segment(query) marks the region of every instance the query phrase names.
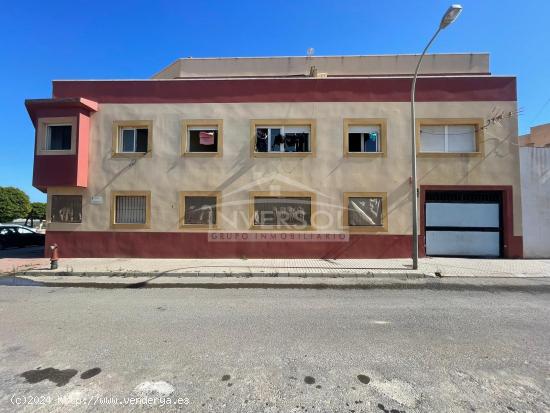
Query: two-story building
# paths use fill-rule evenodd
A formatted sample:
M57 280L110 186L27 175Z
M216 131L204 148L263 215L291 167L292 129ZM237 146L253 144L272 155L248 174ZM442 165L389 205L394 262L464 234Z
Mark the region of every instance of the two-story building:
M417 55L390 55L382 56L361 56L180 59L147 80L54 80L51 98L25 101L36 130L33 185L48 194L47 246L57 243L63 257L271 257L373 258L410 256L412 221L410 85ZM522 237L516 109L516 78L490 75L488 54L440 54L425 56L416 94L420 227L421 255L522 257Z

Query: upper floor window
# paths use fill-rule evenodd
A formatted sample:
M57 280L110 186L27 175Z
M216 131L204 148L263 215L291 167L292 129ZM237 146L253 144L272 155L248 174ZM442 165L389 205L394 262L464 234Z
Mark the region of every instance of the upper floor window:
M474 120L461 120L457 119L451 121L439 120L420 120L419 125L419 152L422 154L477 154L481 152L481 144L482 122Z
M382 119L344 119L344 154L346 157L353 156L377 156L384 155L386 150L386 122Z
M115 122L113 126L113 157L130 157L151 155L152 146L152 123L149 121L123 121L119 122Z
M302 156L313 153L315 133L315 125L314 121L308 120L267 120L265 121L253 121L253 151L255 155L279 155Z
M76 153L76 138L77 124L76 117L57 117L55 118L39 118L37 130L37 141L36 150L38 155L63 155Z
M70 151L71 149L72 125L68 124L48 124L46 134L46 150L61 150Z
M187 155L206 156L214 156L221 155L222 151L223 121L214 119L206 119L202 120L187 120L182 122L182 153L185 157Z

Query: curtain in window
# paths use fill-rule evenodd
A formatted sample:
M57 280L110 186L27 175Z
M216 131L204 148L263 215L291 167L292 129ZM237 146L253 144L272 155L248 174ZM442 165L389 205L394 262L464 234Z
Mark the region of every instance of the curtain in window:
M78 195L52 195L51 202L51 222L68 223L82 223L82 196Z
M420 152L445 152L445 125L422 125L420 133Z
M191 224L212 225L216 225L216 208L217 198L214 196L185 196L185 207L184 224Z
M49 140L47 150L71 150L71 139L72 125L52 125L48 126Z
M116 201L115 222L122 224L146 224L146 196L117 196Z
M382 226L382 199L378 197L354 197L348 199L348 225L353 226Z
M256 197L254 203L254 225L285 226L311 226L311 198L307 197Z
M475 125L450 125L447 127L448 145L448 152L476 152L475 131Z

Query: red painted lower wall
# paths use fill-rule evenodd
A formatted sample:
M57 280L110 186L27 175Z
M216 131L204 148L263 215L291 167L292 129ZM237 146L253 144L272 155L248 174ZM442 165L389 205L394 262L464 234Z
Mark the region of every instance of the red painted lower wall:
M410 257L412 236L406 235L387 235L351 234L348 241L304 241L282 242L258 241L254 242L232 241L209 241L207 233L143 232L119 232L49 231L46 235L46 247L58 243L60 257L72 258L81 257L125 257L148 258L310 258L334 259L339 258L401 258ZM45 248L47 254L50 248Z

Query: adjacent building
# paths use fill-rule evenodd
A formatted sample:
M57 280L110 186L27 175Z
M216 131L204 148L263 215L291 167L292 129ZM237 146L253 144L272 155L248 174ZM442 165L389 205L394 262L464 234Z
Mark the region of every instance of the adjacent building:
M411 160L410 77L419 56L413 55L362 56L179 59L148 80L53 80L52 98L27 100L25 104L36 129L33 185L48 194L47 245L58 244L62 257L255 257L378 258L411 256ZM522 228L517 125L516 78L490 74L488 54L438 54L425 57L416 95L421 255L522 257Z
M520 161L522 196L522 207L524 234L524 257L529 258L550 258L550 211L550 123L530 128L530 134L519 136L520 152Z

